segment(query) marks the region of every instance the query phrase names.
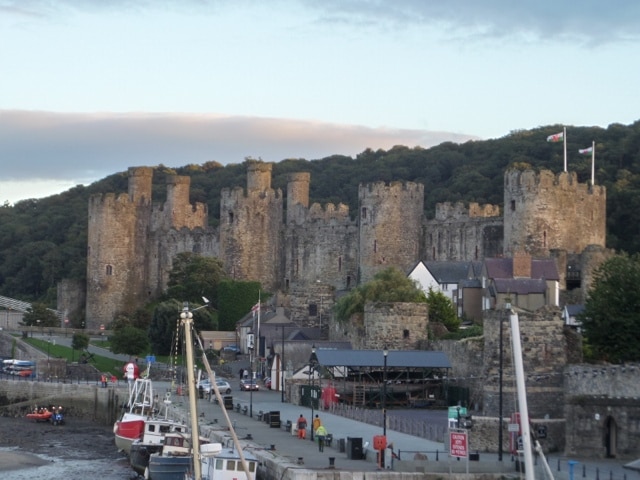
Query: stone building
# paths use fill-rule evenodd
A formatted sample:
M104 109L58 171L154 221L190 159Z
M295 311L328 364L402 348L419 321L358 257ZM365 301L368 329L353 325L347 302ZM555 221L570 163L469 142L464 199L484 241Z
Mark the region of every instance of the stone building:
M209 227L206 205L189 203L189 177L168 177L166 201L160 205L151 203L152 168L142 167L129 169L129 194L96 195L90 199L89 214L86 313L86 326L108 325L118 312L131 311L159 295L165 287L175 254L186 251L219 257L232 279L259 281L265 289L277 294L279 305L287 307L292 320L317 326L324 312L329 312L337 294L369 280L380 270L393 266L407 272L421 260L481 261L485 258L511 254L515 249L535 255L552 255L559 259L562 286L568 275L579 288L583 286L581 272L588 276L604 247L605 229L605 188L578 184L575 174L510 170L505 173L505 214L501 216L499 207L490 205L437 204L435 219L427 219L424 213L424 186L412 182L372 183L358 186L358 212L350 212L345 204L309 204L310 173L302 172L289 175L286 193L271 187L272 164L248 161L246 186L222 190L219 228Z

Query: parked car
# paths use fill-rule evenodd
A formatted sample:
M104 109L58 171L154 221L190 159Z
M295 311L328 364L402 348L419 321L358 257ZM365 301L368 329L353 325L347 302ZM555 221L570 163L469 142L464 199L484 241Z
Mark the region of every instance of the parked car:
M223 346L223 351L229 352L233 352L237 354L240 353L240 349L239 346L234 344L235 345L228 345L224 347Z
M243 379L241 380L240 381L240 390L242 391L259 390L259 387L256 381L257 380L249 379Z
M265 377L264 382L265 388L270 390L271 388L272 382L270 377Z
M229 394L232 390L230 385L228 381L224 379L216 379L216 384L221 394ZM199 391L201 386L203 393L208 394L211 390L211 385L209 380L205 379L200 381L197 386Z

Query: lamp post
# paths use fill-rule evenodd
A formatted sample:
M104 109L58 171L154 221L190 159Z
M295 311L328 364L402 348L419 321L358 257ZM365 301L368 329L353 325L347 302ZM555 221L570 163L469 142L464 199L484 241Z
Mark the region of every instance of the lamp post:
M39 320L36 320L37 324L37 325L40 329L40 326L41 320L37 319ZM42 335L42 330L41 332L41 337Z
M252 417L252 409L253 377L253 363L252 359L253 353L253 344L249 349L250 354L249 371L250 369L249 376L249 382L250 402L249 415L251 419Z
M498 439L498 461L503 461L503 428L502 424L503 418L503 328L504 310L510 310L511 306L509 302L505 302L505 309L500 313L499 338L499 406Z
M383 348L384 365L383 370L383 389L382 404L381 402L383 413L383 434L386 438L386 423L387 419L386 402L386 396L387 374L387 365L388 349L386 345Z
M310 424L313 425L314 413L314 375L316 363L316 349L315 344L312 347L312 352L309 361L309 369L310 391L309 397L310 399L311 413ZM314 435L313 426L311 426L310 440L314 442Z
M281 346L280 365L280 369L281 379L280 383L281 393L281 403L285 403L285 392L284 377L285 379L284 370L284 342L285 336L284 325L282 325L282 339Z

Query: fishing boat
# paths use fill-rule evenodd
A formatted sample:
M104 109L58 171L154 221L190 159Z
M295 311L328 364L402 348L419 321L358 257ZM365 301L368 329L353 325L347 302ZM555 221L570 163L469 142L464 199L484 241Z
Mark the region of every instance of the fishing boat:
M150 456L161 451L167 434L179 434L183 435L188 434L188 430L187 426L179 422L168 419L168 408L171 403L170 398L170 393L167 393L164 401L165 413L164 418L154 418L145 420L144 427L144 431L142 437L133 441L131 445L129 453L130 463L133 469L140 475L144 475L149 463Z
M192 334L193 314L186 302L180 316L180 320L184 333L184 344L186 349L187 375L191 429L191 435L166 434L161 451L150 455L148 467L145 476L153 480L236 480L241 472L245 472L248 480L255 480L258 462L253 455L245 454L240 447L238 439L227 413L212 371L205 354L202 359L210 378L212 387L227 422L235 448L222 449L221 443L213 443L199 437L199 431L194 370L194 359ZM200 348L204 352L201 340L195 336ZM203 297L205 305L198 308L205 308L209 302Z
M128 401L124 406L124 410L122 416L114 424L115 443L118 448L129 454L132 442L142 437L144 433L144 429L145 421L153 417L156 413L155 406L155 399L151 380L147 378L137 378L130 389Z
M209 444L202 447L201 464L201 470L202 480L236 480L240 478L245 478L245 470L240 456L235 448L224 448L214 454L209 454L208 451ZM247 467L248 473L248 480L256 480L258 460L251 452L244 451L243 454Z

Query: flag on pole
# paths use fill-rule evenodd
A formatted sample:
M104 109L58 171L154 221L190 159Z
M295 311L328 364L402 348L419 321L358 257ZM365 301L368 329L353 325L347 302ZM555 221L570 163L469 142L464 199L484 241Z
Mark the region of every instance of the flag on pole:
M579 148L578 153L584 155L588 155L592 153L593 151L593 147L588 147L590 148L580 149Z
M563 141L564 137L564 132L559 132L561 133L554 134L547 137L547 142L551 142L554 143L558 142Z
M256 303L251 309L251 311L254 317L255 317L256 313L260 311L260 302Z

